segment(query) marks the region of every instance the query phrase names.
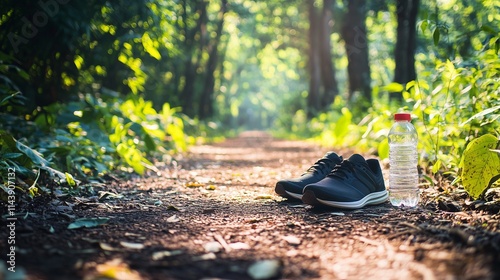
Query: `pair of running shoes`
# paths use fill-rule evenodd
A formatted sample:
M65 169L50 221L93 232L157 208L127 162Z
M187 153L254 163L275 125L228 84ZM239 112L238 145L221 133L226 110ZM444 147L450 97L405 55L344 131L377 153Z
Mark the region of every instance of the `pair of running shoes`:
M362 156L358 154L354 154L347 159L345 159L333 152L329 152L316 162L303 174L297 178L281 180L276 183L275 192L283 197L301 200L305 203L311 205L324 205L337 208L350 209L358 209L368 205L375 205L385 203L388 199L388 192L386 189L382 172L378 159L366 159Z

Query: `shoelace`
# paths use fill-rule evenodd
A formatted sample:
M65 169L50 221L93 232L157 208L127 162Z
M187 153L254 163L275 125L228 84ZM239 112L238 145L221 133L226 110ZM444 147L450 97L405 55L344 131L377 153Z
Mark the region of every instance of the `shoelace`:
M307 173L317 173L322 172L320 173L325 173L331 170L335 163L330 159L326 158L321 158L309 168L306 172Z
M335 165L331 172L326 176L331 177L337 177L343 179L347 178L347 174L352 173L355 171L354 168L354 164L347 160L343 160L340 164Z

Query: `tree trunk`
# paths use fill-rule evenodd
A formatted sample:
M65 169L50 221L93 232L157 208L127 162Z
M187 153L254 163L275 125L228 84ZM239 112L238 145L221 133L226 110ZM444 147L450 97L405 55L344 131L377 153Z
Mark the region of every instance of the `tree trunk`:
M320 32L321 30L320 39L320 53L321 75L324 91L320 100L320 109L323 110L327 109L333 102L338 92L338 87L336 79L336 75L334 66L332 62L331 45L330 39L332 31L331 28L330 23L333 19L332 18L333 0L324 0L321 20Z
M368 54L368 43L365 20L366 20L366 16L367 8L364 0L350 0L348 3L348 10L341 33L345 43L346 52L348 60L348 70L349 90L348 101L352 100L356 92L361 92L360 100L356 102L363 108L369 107L372 101L371 94L371 82L369 61Z
M196 34L203 38L202 33L208 19L207 17L206 4L205 2L201 1L197 4L196 10L199 15L195 28L190 29L188 28L187 19L188 15L187 12L187 5L186 1L183 1L183 8L184 12L183 17L184 31L185 41L184 41L186 49L185 56L184 86L182 89L181 97L183 110L189 117L194 117L197 113L193 105L195 96L196 71L199 65L198 64L201 58L202 49L204 49L203 40L198 41L199 47L198 58L194 60L194 57L196 53L194 50Z
M307 5L308 5L309 17L309 70L310 76L309 91L307 99L307 109L308 117L311 118L315 116L320 109L320 95L321 73L321 64L319 46L319 35L318 28L319 24L318 19L318 15L315 7L314 6L314 0L308 0Z
M397 40L395 50L395 67L394 82L396 82L404 85L408 82L416 79L415 62L414 56L416 45L416 23L419 6L419 0L397 0L397 18L398 22L397 31ZM402 92L394 92L390 94L390 99L400 101L402 100Z
M325 110L330 106L338 92L338 87L336 79L335 70L332 60L331 47L331 28L333 0L324 0L321 14L314 5L314 0L307 1L309 16L309 72L310 76L309 91L307 102L307 110L309 118L314 117L317 113Z
M209 46L208 53L209 51L209 58L207 64L207 69L206 76L200 100L199 109L199 116L201 120L203 120L213 116L214 112L214 100L213 100L215 80L215 73L218 63L218 59L219 55L218 50L223 30L224 18L225 14L227 10L227 0L222 0L221 7L219 14L219 20L217 23L216 36L213 41Z

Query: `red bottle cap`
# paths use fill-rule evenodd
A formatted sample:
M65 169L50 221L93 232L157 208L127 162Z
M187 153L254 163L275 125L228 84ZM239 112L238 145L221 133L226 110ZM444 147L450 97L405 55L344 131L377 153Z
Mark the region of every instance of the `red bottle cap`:
M397 121L411 121L411 114L409 113L395 113L394 116L394 120Z

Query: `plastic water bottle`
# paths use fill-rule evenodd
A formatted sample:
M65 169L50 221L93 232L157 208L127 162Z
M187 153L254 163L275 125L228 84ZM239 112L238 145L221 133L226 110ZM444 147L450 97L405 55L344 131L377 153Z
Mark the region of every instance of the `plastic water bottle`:
M402 206L413 207L417 205L419 200L418 177L418 159L417 148L418 136L415 128L411 122L411 114L407 113L395 113L394 118L395 122L391 128L388 136L389 146L389 159L390 163L389 176L389 192L391 204L395 206Z

